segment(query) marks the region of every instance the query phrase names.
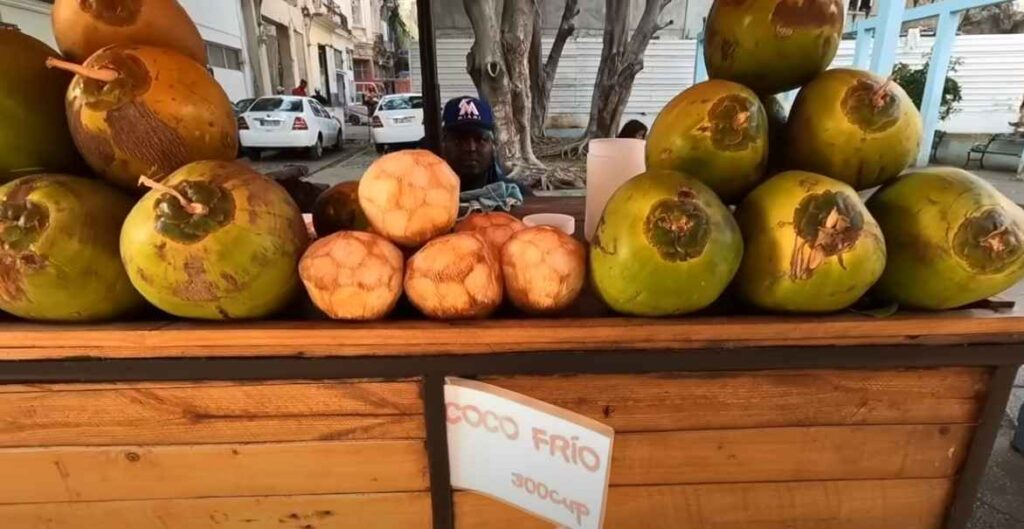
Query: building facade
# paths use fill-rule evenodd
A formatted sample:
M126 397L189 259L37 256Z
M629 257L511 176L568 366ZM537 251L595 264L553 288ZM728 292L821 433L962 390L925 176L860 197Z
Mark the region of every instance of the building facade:
M389 93L394 91L394 65L395 45L383 19L393 3L388 0L178 0L196 24L206 44L210 69L232 101L278 93L290 93L304 78L308 83L310 96L319 91L333 106L340 107L362 101L362 92ZM50 21L53 0L0 0L0 21L17 25L25 32L56 48Z

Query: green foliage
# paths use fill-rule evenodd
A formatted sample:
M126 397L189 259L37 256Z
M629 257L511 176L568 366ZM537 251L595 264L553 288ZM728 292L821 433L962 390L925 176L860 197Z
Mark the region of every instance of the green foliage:
M915 69L904 63L897 64L893 70L892 79L903 88L914 102L916 106L920 109L928 74L929 64L927 57L924 63L920 68ZM947 75L940 105L940 119L944 120L954 113L958 111L957 104L962 101L962 94L960 84L952 77ZM949 74L954 73L962 62L958 57L950 63Z

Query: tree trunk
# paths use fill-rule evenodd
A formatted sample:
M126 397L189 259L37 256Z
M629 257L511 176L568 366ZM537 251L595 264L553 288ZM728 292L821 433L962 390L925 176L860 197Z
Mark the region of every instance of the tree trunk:
M506 63L500 42L496 0L464 0L465 9L474 30L475 39L470 51L467 55L467 70L477 87L481 96L489 103L493 110L497 139L497 150L500 162L506 171L519 163L522 158L521 143L513 115L511 91Z
M593 95L589 123L583 139L613 137L617 132L622 115L628 102L636 75L644 68L643 55L654 34L672 24L671 20L664 24L658 24L658 17L671 0L647 0L643 14L631 38L628 37L629 3L618 0L606 0L605 26L602 56Z
M527 166L543 167L533 154L530 119L532 104L530 54L537 15L534 0L463 0L464 6L474 31L475 40L467 57L467 70L477 87L481 97L489 102L494 112L498 156L503 169L514 177L518 174L517 169ZM500 8L502 20L499 27L498 14Z
M530 65L530 53L531 43L534 33L534 23L537 18L532 0L505 0L502 18L501 44L508 74L508 80L511 97L512 116L520 145L520 158L522 163L538 166L542 165L533 154L530 112L532 104Z
M533 35L530 52L531 80L531 88L533 100L531 112L531 127L534 137L545 137L544 126L546 121L552 88L562 54L567 40L575 31L574 19L579 15L578 0L566 0L560 23L546 61L541 65L542 49L541 20L537 9L537 17L534 22Z

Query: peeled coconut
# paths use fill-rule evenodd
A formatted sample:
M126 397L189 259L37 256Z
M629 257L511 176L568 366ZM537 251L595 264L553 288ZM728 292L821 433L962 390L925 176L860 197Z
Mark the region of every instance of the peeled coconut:
M407 297L421 312L433 319L458 319L483 318L491 314L501 304L503 297L501 266L498 257L479 234L471 232L465 232L447 235L430 241L407 262L404 284Z
M473 213L458 223L455 228L455 232L476 232L481 235L498 255L507 241L516 233L526 228L525 224L514 216L501 212L490 212L486 213Z
M53 33L63 55L76 62L83 61L99 50L111 45L129 44L150 46L175 50L202 65L208 64L205 45L196 26L177 0L55 0L52 12Z
M738 202L763 179L768 157L768 120L763 106L755 93L740 84L722 80L710 80L690 87L675 97L661 110L648 135L646 146L646 164L648 169L665 169L685 173L696 177L713 190L726 204Z
M375 234L353 231L345 231L332 234L313 243L302 258L299 265L299 273L309 295L317 307L333 319L344 320L373 320L385 317L393 310L402 293L404 258L401 250L389 241Z
M315 202L312 215L315 232L318 236L323 237L341 231L348 231L352 230L365 231L369 229L369 223L358 201L358 180L340 183L321 193Z
M443 159L427 150L408 150L388 154L376 160L363 175L358 188L359 202L374 231L402 246L415 248L438 236L449 232L455 224L459 206L460 181L458 177Z
M867 201L867 207L878 221L885 235L888 249L888 263L875 291L879 296L907 307L931 310L952 309L983 300L1007 290L1024 278L1024 211L985 180L961 169L949 168L927 168L906 174L880 189Z
M773 177L754 190L736 209L736 218L744 235L745 249L742 265L733 283L739 296L752 305L766 310L788 312L830 312L847 308L861 298L880 277L885 266L886 250L882 230L852 188L844 183L817 174L800 171L787 171Z
M844 22L844 9L841 0L715 0L707 19L704 57L710 76L742 83L758 93L768 95L790 90L804 85L828 67L837 52Z
M238 133L232 105L221 87L205 68L188 57L167 49L133 46L113 46L102 50L91 57L81 66L51 59L48 64L77 73L67 93L66 104L68 121L75 143L93 171L119 186L136 192L139 175L144 175L158 181L191 162L206 160L235 160L238 148Z
M299 289L298 262L308 243L307 230L298 207L284 189L274 181L237 162L206 161L190 164L171 175L163 183L149 182L154 188L137 203L128 216L121 231L121 256L133 284L148 301L165 312L179 317L214 320L263 318L276 312L289 303Z
M547 313L560 311L570 306L578 297L584 284L586 265L586 252L583 244L558 229L548 226L538 226L525 229L514 234L504 246L501 255L502 270L507 294L514 305L521 310L532 313Z
M65 175L36 175L20 178L0 188L0 309L16 316L39 321L80 322L112 319L143 307L145 303L133 287L120 260L118 249L118 234L122 223L133 205L129 197L101 182Z
M641 316L665 316L691 313L707 307L723 293L737 271L743 254L743 240L738 226L731 212L709 188L694 178L672 171L650 170L629 180L615 192L605 207L591 246L590 269L595 290L610 307L618 312Z
M877 186L896 177L916 160L920 145L923 127L920 114L912 100L898 84L866 71L847 69L834 69L823 73L800 91L791 109L787 125L787 167L827 175L862 190Z

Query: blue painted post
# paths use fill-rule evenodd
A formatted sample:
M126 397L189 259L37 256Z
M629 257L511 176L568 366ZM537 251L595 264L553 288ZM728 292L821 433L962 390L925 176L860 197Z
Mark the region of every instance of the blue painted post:
M904 0L882 0L880 7L877 25L874 34L874 42L872 52L871 71L884 77L889 76L895 63L896 54L905 8Z
M857 31L857 35L853 61L853 67L859 69L867 69L869 58L868 54L873 38L873 31L866 28L862 28Z
M962 13L951 13L947 11L940 14L936 30L936 35L931 54L925 89L921 104L921 112L924 129L916 166L925 167L930 161L931 148L939 118L942 95L952 55L952 51Z
M708 74L704 57L704 32L700 32L697 37L694 76L694 84L695 84L708 80Z

